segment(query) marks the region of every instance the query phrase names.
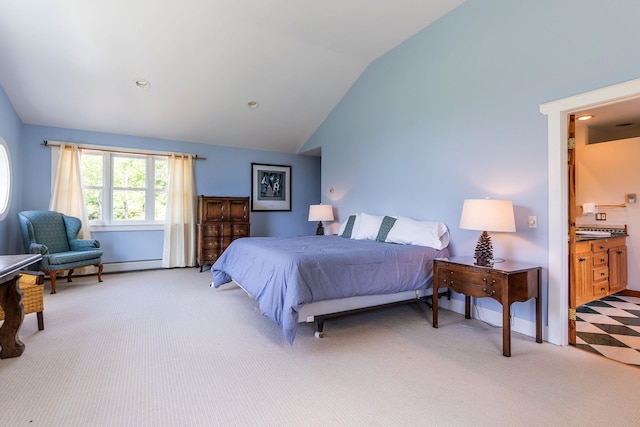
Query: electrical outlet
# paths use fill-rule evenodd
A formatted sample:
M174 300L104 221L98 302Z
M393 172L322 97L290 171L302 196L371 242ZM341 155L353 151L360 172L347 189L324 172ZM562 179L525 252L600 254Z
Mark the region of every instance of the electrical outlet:
M528 227L531 228L537 228L537 216L529 216L528 219Z
M596 221L606 221L606 213L596 213L595 216Z

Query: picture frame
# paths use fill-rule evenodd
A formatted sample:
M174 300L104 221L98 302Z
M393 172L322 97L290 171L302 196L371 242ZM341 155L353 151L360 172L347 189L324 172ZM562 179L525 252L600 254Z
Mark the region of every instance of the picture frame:
M252 188L251 195L251 211L292 211L291 194L291 166L267 164L253 163L251 165L252 172L251 173Z

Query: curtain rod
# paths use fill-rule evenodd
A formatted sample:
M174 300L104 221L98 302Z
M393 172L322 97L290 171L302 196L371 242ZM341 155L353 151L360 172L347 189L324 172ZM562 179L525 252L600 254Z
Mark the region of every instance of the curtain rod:
M106 148L102 146L91 145L75 144L82 148L99 151L131 154L150 155L165 156L169 157L172 153L178 156L186 157L188 154L180 153L176 153L155 151L151 150L145 151L140 151L132 150L124 148ZM44 140L41 145L47 147L60 147L61 142L54 141ZM194 160L206 160L206 157L201 157L196 154L194 156ZM68 144L74 144L73 142Z

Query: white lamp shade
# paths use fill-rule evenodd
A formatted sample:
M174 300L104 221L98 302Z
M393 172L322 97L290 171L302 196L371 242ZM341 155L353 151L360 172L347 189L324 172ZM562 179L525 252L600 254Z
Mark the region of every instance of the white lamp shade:
M334 219L332 205L325 205L319 204L321 205L310 205L309 212L308 221L333 221Z
M479 199L468 199L464 201L459 227L462 229L499 232L516 232L513 208L512 202L507 200Z

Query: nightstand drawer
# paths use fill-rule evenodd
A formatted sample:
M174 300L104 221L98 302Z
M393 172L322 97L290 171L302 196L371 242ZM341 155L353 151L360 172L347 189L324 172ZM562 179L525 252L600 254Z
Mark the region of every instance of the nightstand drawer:
M448 266L441 269L438 278L440 286L444 284L457 292L476 297L484 297L501 298L502 292L502 282L501 278L484 271L477 271L477 269L469 269L462 267L458 268L454 267L449 269Z

